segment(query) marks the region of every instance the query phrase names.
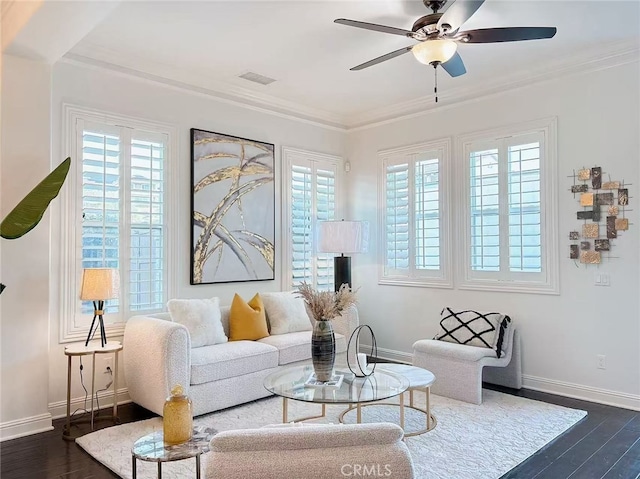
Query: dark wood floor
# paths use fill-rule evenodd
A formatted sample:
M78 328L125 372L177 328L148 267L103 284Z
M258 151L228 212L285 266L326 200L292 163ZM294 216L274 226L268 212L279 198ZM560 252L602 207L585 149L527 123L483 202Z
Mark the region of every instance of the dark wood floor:
M640 413L628 410L528 390L514 391L487 385L493 389L516 394L524 397L588 411L588 416L520 465L504 475L503 479L525 478L548 479L590 479L594 478L615 479L640 479ZM5 479L103 479L118 477L93 459L74 443L62 439L62 428L65 419L54 420L54 431L3 442L0 446L0 478ZM127 404L118 409L121 422L131 422L152 417L153 413L133 404Z

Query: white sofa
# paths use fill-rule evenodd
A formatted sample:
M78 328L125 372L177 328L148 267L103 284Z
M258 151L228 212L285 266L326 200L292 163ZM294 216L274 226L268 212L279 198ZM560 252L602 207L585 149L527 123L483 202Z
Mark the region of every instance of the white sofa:
M257 341L231 341L215 345L192 348L189 333L185 326L172 321L169 312L145 316L135 316L129 319L125 328L123 344L124 372L130 398L134 402L162 416L164 402L174 384L182 384L193 403L194 417L271 395L263 386L264 378L279 367L309 361L311 354L311 330L270 336ZM336 337L336 353L345 353L351 332L358 326L358 311L353 305L332 321ZM225 334L229 336L229 307L221 307L222 321Z
M295 478L334 479L344 477L384 477L392 479L412 479L415 473L410 453L403 441L403 431L398 425L387 423L372 424L288 426L284 427L226 431L218 433L212 440L211 449L206 458L206 479L240 479L253 478L270 479Z

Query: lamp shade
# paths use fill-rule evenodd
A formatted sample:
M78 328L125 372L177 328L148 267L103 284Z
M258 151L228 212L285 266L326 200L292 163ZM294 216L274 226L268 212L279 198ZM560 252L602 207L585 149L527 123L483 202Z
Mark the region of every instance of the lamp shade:
M82 283L80 297L81 300L105 300L119 297L119 287L120 283L118 270L107 268L92 268L83 270Z
M324 221L319 223L318 251L326 253L348 254L359 253L366 251L368 240L368 223L361 221Z
M451 59L457 50L457 43L451 40L443 39L445 40L426 40L416 45L412 48L412 52L417 60L424 64L430 64L434 62L444 63Z

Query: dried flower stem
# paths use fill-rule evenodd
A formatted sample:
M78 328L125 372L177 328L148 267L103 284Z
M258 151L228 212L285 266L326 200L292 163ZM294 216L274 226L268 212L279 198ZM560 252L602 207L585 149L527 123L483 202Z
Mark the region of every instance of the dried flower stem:
M316 291L307 282L302 282L298 288L298 292L310 309L315 321L330 320L341 314L343 310L356 303L356 291L353 291L345 282L337 292L329 291Z

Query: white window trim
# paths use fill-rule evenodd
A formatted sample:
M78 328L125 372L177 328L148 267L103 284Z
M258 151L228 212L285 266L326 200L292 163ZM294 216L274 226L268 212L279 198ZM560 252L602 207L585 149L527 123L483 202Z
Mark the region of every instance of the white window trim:
M460 212L457 223L459 234L456 248L461 254L458 263L458 280L457 285L458 289L559 295L558 232L558 202L557 127L557 117L550 117L531 121L507 127L485 130L456 137L456 177L464 180L457 183L457 194ZM546 273L543 281L527 281L492 277L478 278L471 270L470 219L470 175L467 158L465 153L471 143L513 136L525 135L531 133L541 133L544 137L544 145L540 152L543 157L541 164L541 193L542 205L541 214L543 271Z
M290 223L291 213L291 204L289 196L292 187L291 182L291 168L297 158L304 161L311 160L326 162L335 165L336 170L335 187L335 215L336 219L342 217L342 202L344 182L343 167L344 160L340 157L332 155L304 150L291 147L282 146L282 169L283 173L282 190L282 196L281 227L283 243L281 261L282 268L281 287L283 291L291 291L291 278L293 274L290 259L289 252L292 251L292 239Z
M453 288L453 274L451 250L451 177L450 173L451 155L451 139L447 138L391 149L378 151L379 164L378 171L378 222L379 226L378 245L378 284L449 289ZM386 176L385 165L388 160L439 149L442 155L439 162L439 204L440 210L439 217L440 263L441 267L438 274L434 275L411 278L405 276L399 277L385 276L384 269L386 260L384 248L386 243L385 232L385 219L386 201L385 194ZM413 223L410 227L410 235L414 235L414 226ZM415 200L411 195L411 206Z
M177 229L169 226L177 224L176 208L170 200L174 191L178 191L179 173L178 162L174 160L174 142L178 140L173 126L148 120L119 115L96 109L87 108L69 104L63 104L62 112L63 120L63 157L72 157L72 163L65 186L60 193L60 245L59 292L60 296L59 319L59 344L85 340L88 333L89 325L75 323L74 319L80 306L80 300L75 296L82 272L77 266L76 256L81 248L76 239L77 215L81 190L79 183L78 152L82 143L75 125L79 119L116 126L125 125L132 128L157 132L167 135L166 152L166 159L164 203L166 217L164 237L166 242L166 265L164 275L167 299L172 297L176 287L175 274L170 272L177 271ZM112 323L106 319L105 326L107 337L123 336L126 320ZM107 309L105 317L110 313Z

